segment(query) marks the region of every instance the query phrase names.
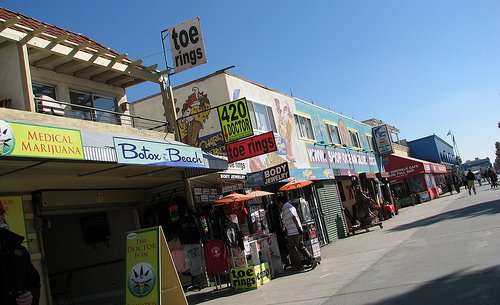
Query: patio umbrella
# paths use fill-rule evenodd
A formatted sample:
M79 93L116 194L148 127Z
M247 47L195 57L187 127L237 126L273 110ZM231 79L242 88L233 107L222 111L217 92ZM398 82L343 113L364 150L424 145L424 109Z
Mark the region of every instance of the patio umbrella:
M280 191L284 191L297 189L309 185L313 183L313 181L309 180L292 180L280 188L279 189Z
M242 201L250 200L254 198L250 196L241 194L234 192L231 193L215 201L217 203L221 204L237 202Z
M259 190L255 190L252 192L247 194L247 196L255 197L259 197L271 195L273 195L275 194L270 192Z

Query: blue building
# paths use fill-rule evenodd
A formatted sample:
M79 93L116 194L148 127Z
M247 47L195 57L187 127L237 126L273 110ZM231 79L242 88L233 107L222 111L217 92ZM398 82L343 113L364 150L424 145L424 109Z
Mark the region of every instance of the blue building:
M411 157L436 163L443 164L447 166L448 172L450 172L454 169L458 169L458 165L457 158L454 153L453 146L449 144L438 136L434 134L429 136L407 142L407 145L410 149L410 155Z

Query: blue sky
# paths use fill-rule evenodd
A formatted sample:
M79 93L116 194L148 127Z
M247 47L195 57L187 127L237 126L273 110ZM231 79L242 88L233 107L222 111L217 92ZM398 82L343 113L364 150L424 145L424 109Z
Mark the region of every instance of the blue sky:
M121 53L127 53L132 60L144 59L143 65L159 64L159 69L165 69L161 31L195 17L200 17L208 63L171 76L172 85L176 86L233 65L231 72L240 76L360 121L372 118L380 119L400 130L400 139L412 140L434 134L452 144L448 131L454 132L460 154L464 160L489 157L493 163L495 156L494 142L500 141L500 39L500 1L385 1L362 0L298 1L152 1L30 1L4 0L1 6L74 32L81 33ZM157 85L139 85L127 91L130 102L159 92Z

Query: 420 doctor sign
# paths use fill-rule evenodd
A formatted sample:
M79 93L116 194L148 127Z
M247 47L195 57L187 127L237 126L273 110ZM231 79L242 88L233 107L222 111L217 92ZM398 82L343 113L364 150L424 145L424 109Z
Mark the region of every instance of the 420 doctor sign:
M253 130L250 119L247 105L245 97L217 107L218 109L219 118L223 135L224 141L226 143L240 139L246 137L253 135Z

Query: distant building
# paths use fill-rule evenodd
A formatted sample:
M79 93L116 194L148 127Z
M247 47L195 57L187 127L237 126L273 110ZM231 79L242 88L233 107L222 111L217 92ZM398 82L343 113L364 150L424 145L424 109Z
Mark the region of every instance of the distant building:
M368 120L362 121L362 123L366 124L372 127L376 127L382 125L387 125L389 133L391 134L391 138L394 151L395 156L396 155L408 157L409 155L409 149L407 145L405 140L400 140L399 137L399 129L384 122L378 119L373 118Z
M463 162L463 167L464 171L468 171L470 169L474 172L478 171L483 172L488 169L493 168L489 158L480 159L476 157L474 160L467 160L464 164Z
M449 144L438 136L434 134L429 136L407 142L407 144L410 149L410 155L411 157L436 163L446 165L448 172L458 169L458 165L457 158L454 153L453 146Z

